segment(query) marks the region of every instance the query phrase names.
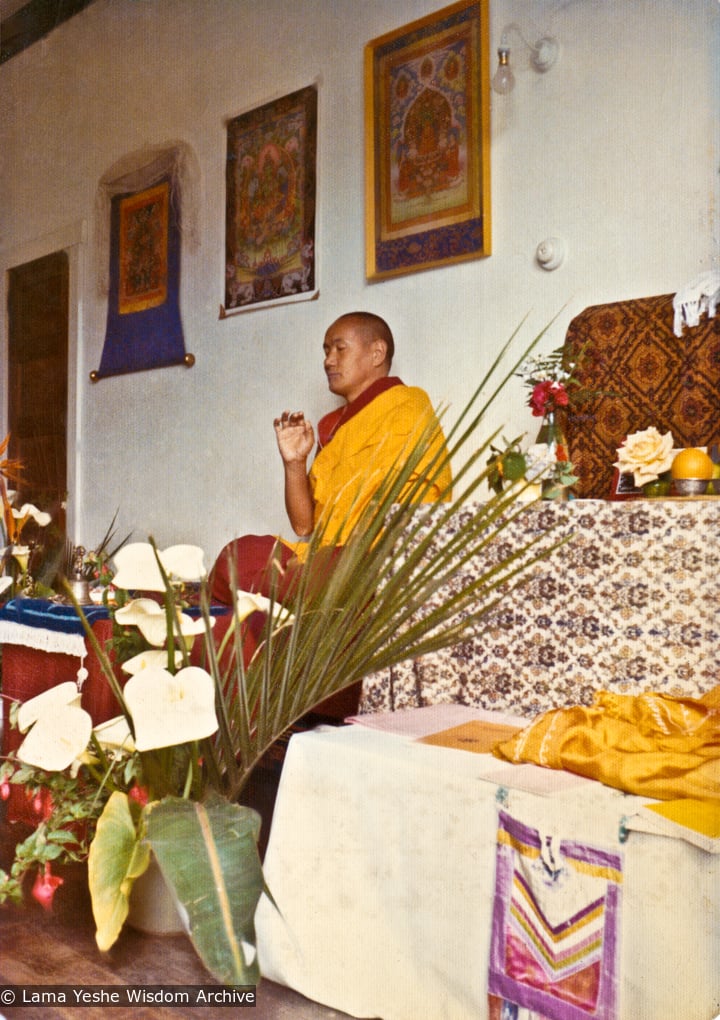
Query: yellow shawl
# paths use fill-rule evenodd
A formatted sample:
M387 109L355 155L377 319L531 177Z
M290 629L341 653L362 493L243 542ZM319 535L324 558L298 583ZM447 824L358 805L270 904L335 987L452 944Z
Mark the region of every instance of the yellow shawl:
M544 713L509 740L493 749L496 756L516 763L529 762L586 776L627 792L661 800L689 797L707 800L720 799L720 686L698 699L676 697L650 692L634 696L599 691L591 707L576 706Z

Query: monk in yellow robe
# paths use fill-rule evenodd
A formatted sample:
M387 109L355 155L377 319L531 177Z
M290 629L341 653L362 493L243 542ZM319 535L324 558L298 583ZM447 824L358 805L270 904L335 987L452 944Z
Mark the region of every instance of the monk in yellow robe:
M436 458L445 452L445 439L427 394L419 388L406 386L390 373L395 344L387 322L372 313L356 312L341 316L327 330L324 340L324 366L330 391L346 402L318 422L317 452L309 470L307 462L316 446L315 430L302 412L284 412L273 422L283 467L285 504L291 526L299 538L308 538L320 527L322 543L330 546L329 564L334 548L341 548L365 514L374 495L391 472L400 470L421 436L428 435L427 448L407 484L429 475L424 502L450 498L452 479L447 459L439 470ZM268 562L274 553L283 567L306 560L307 542L277 544L276 536L245 536L230 543L221 551L210 575L213 600L233 604L230 563L234 562L238 589L268 594Z

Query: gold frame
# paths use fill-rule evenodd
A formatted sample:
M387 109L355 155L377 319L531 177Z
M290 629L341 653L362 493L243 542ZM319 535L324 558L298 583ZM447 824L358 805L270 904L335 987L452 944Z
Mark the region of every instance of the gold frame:
M488 0L464 0L370 41L365 48L366 275L372 281L486 256L491 253L489 15Z

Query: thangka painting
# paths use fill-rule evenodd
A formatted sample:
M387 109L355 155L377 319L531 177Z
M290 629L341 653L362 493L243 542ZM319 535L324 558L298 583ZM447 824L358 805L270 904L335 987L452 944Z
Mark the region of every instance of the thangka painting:
M232 312L278 303L313 298L317 293L315 245L317 103L317 87L310 86L234 118L227 127L226 200L226 259L225 300L220 313L221 319Z
M180 250L179 198L173 195L172 181L168 178L136 193L116 195L112 200L110 234L110 271L106 336L99 370L91 372L93 382L106 376L180 364L192 364L191 356L186 355L179 306Z
M119 264L119 314L126 314L159 306L167 299L168 255L169 184L167 181L155 187L120 201Z
M369 279L378 279L490 254L490 232L488 14L487 0L465 0L370 42L365 49L366 134L366 268Z

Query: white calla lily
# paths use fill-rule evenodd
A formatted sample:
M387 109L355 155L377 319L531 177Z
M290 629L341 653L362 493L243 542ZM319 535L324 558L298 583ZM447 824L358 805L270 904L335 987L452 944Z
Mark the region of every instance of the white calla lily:
M33 504L29 503L25 503L18 509L12 507L12 514L14 518L21 522L21 527L28 519L32 518L40 527L44 527L48 525L52 519L49 513L41 511Z
M4 576L0 578L0 595L13 585L13 578L10 576Z
M114 558L115 571L113 582L117 587L127 589L160 590L164 589L152 546L146 543L131 543L126 545L117 552Z
M167 628L165 608L151 598L139 598L131 601L116 611L115 617L117 622L123 626L137 626L147 641L156 648L161 648L165 643L167 636Z
M206 633L208 626L211 630L215 624L215 617L210 617L207 622L201 617L194 618L185 613L180 613L180 632L183 637L193 637L199 634Z
M126 718L121 715L95 726L93 732L101 747L110 750L119 750L130 753L135 752L135 744Z
M20 732L24 733L44 715L52 717L56 711L63 707L70 706L80 707L81 701L81 695L75 682L66 681L46 690L21 704L18 711L17 721Z
M23 572L27 571L29 562L30 550L29 546L13 545L11 549L13 557L20 567Z
M152 599L146 598L139 598L131 601L116 612L115 619L123 626L137 626L147 641L155 648L162 648L167 640L167 619L164 607ZM192 637L205 631L205 624L202 618L194 619L187 614L181 613L178 620L180 634L184 637ZM210 627L214 626L214 619L210 620Z
M113 580L114 586L128 590L164 591L165 589L153 547L148 543L131 543L120 549L114 557L116 571ZM206 576L203 550L198 547L189 545L176 545L157 553L170 581L196 582Z
M44 711L34 724L17 752L18 759L24 763L48 771L61 771L71 766L86 750L92 730L92 720L88 712L74 705L65 704L55 706L52 711Z
M154 648L141 652L122 663L122 670L129 675L134 675L144 669L151 668L166 668L168 656L166 650ZM174 657L176 668L182 664L182 652L176 649Z
M190 582L196 582L202 580L207 574L204 564L204 553L201 548L193 545L179 544L163 550L159 555L164 568L171 580Z
M125 700L133 721L137 751L146 751L206 738L217 730L218 724L215 712L215 689L212 677L202 668L190 666L173 675L166 670L157 668L144 669L129 679L124 689Z
M268 598L258 593L236 590L236 613L241 622L254 612L268 613L272 605L272 617L282 626L293 623L295 617L278 602L273 602Z

